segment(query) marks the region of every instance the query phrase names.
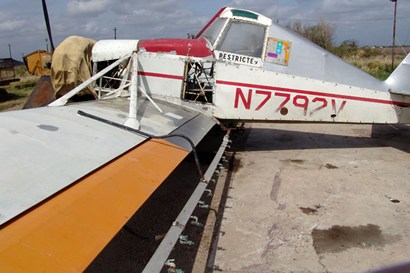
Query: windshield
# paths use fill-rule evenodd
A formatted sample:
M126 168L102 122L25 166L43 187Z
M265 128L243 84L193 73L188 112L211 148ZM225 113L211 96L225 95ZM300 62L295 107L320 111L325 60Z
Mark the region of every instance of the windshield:
M223 28L227 20L228 19L224 19L218 18L202 33L201 37L205 37L212 45L214 45L216 40L222 31Z
M224 36L218 44L216 48L218 50L228 52L255 57L261 58L262 54L265 37L265 31L266 27L262 25L254 24L246 22L232 21L228 26Z

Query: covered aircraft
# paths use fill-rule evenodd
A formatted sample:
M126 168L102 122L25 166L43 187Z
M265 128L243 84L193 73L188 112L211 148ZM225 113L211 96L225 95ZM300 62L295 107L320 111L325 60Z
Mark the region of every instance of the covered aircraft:
M261 14L236 8L222 8L193 39L117 40L97 41L92 48L93 76L45 107L1 113L0 118L1 148L7 159L1 162L0 199L0 272L79 272L84 270L127 221L181 161L186 157L213 126L228 121L379 123L408 123L410 119L410 82L408 78L410 57L406 58L386 81L379 81ZM73 97L86 88L92 88L99 99L78 103L72 103ZM210 177L199 170L205 184Z

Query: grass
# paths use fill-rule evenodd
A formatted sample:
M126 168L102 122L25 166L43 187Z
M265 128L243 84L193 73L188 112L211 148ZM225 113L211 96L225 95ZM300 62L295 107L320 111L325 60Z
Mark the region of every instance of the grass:
M401 50L396 50L395 58L394 63L395 65L392 69L391 62L391 50L386 48L371 48L367 47L363 48L358 47L355 41L346 41L339 46L333 49L333 53L350 63L363 70L378 79L383 81L387 79L394 70L401 62L405 58L406 54Z
M7 93L4 99L5 101L0 103L0 111L2 111L19 108L23 106L34 87L36 83L39 78L38 76L33 76L29 74L24 66L16 67L16 77L20 78L20 81L11 83L11 84L1 88L6 89Z
M358 55L354 55L344 58L345 60L368 73L378 79L383 81L387 79L394 70L401 62L405 56L404 54L400 54L396 55L395 60L395 65L393 70L391 67L391 56L387 54L379 54L381 55L364 56Z

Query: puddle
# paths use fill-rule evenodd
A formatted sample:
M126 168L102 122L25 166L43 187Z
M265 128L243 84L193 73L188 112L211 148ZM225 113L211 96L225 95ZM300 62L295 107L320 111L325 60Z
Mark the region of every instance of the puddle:
M317 254L330 253L336 253L345 251L351 248L364 248L362 249L376 248L380 249L389 244L399 241L402 237L399 235L384 235L379 226L371 224L354 227L335 225L328 229L320 230L322 229L313 229L311 234L313 239L313 246Z
M280 171L275 175L274 180L272 186L271 192L270 193L270 197L273 202L278 203L277 197L278 199L278 193L282 182L281 177L281 173Z
M279 193L282 181L281 176L281 170L275 175L271 190L270 195L271 200L275 202L278 206L276 209L281 210L281 211L286 209L286 203L282 203L278 202L278 193Z

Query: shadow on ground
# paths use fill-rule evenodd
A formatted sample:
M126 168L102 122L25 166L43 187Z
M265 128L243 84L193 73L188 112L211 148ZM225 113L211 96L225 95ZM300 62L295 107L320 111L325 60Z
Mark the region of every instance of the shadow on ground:
M280 129L258 128L247 128L246 131L251 131L252 135L252 139L246 143L246 145L237 146L237 151L252 151L275 150L313 149L332 148L336 149L351 148L391 147L410 153L410 146L407 144L410 137L410 127L406 125L372 125L371 134L367 136L354 136L332 135L333 134L291 131ZM337 124L332 126L338 126Z

